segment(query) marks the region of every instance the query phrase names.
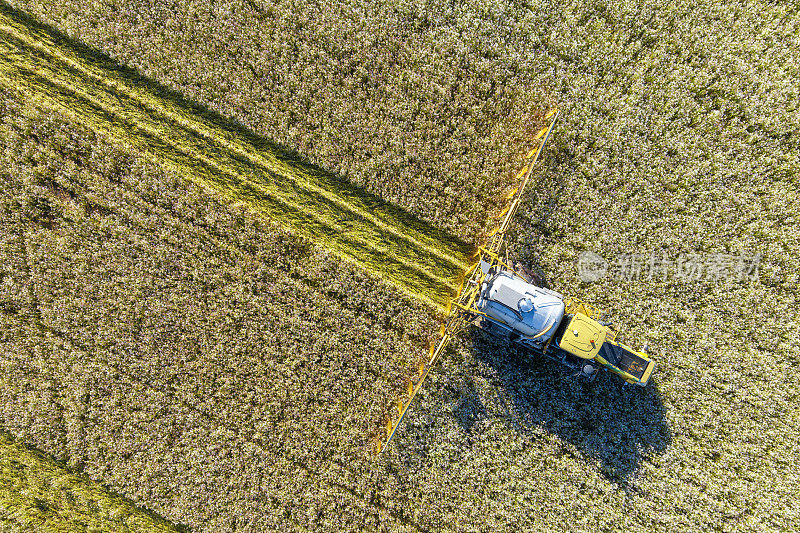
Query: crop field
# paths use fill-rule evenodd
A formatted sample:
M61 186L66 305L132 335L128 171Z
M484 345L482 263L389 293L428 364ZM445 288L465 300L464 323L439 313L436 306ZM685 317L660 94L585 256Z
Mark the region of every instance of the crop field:
M28 98L38 100L83 122L152 153L166 168L216 190L300 231L327 248L357 261L363 266L390 279L416 297L444 306L456 289L457 278L466 268L467 245L450 245L442 233L402 223L401 212L322 172L281 160L269 151L260 150L216 125L192 115L185 109L146 90L139 89L112 67L90 62L90 57L75 58L72 50L55 42L52 36L5 15L3 22L3 77L6 85L25 92Z
M800 529L800 402L799 219L800 123L798 104L800 14L796 5L765 2L540 2L408 3L115 0L33 2L0 2L0 530L361 531L788 531ZM509 237L511 255L541 272L552 288L604 308L632 346L647 344L658 366L647 388L625 387L609 374L587 384L564 375L560 368L475 331L460 336L433 371L385 455L370 454L383 417L438 333L442 308L499 211L547 110L557 103L562 113ZM592 251L609 262L606 274L593 282L581 276L579 258Z

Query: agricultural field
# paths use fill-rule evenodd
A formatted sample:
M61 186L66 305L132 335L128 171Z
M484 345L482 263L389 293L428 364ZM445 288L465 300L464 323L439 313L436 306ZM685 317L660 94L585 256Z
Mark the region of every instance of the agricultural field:
M653 530L786 531L800 529L800 443L798 286L800 131L798 101L800 18L796 5L765 2L584 3L580 2L408 3L113 0L44 3L19 0L0 6L0 530L361 531ZM648 345L659 366L646 389L625 387L608 374L589 384L566 377L559 368L475 331L461 335L432 373L385 455L370 453L386 412L438 333L442 311L473 251L492 226L546 112L556 104L562 113L509 237L511 255L541 271L552 288L604 308L632 345ZM607 275L589 282L578 268L587 251L609 260Z

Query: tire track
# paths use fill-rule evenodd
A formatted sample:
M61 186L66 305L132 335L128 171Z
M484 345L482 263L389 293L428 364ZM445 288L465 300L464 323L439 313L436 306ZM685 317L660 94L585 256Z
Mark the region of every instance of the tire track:
M3 75L10 86L26 89L31 97L89 124L91 128L132 143L185 177L247 204L330 249L339 256L354 260L367 270L393 283L406 293L442 308L457 288L461 273L466 267L467 246L416 220L398 215L397 210L324 172L281 159L279 154L257 149L252 139L223 128L196 112L158 95L141 79L135 80L118 66L112 71L106 59L88 58L60 41L56 43L49 33L0 6L0 26Z
M48 97L44 104L48 108L58 110L78 121L88 123L96 131L140 145L143 138L148 140L143 149L151 153L156 152L158 161L162 166L188 178L201 186L209 187L234 200L241 201L316 242L322 244L338 255L356 261L360 266L389 281L409 295L441 308L454 289L454 285L443 283L441 278L432 275L406 260L397 257L380 238L375 239L383 245L379 247L357 234L360 228L350 226L350 231L341 223L337 226L303 205L264 193L260 184L244 181L236 182L239 175L217 164L215 160L190 150L185 151L165 138L141 128L141 123L133 122L98 105L92 100L71 89L54 83L51 79L21 65L14 65L0 58L0 84L9 85L27 94L29 98L39 100ZM126 132L118 130L119 126L135 131L138 135L126 137ZM63 99L70 99L77 105L71 106L62 104ZM105 124L97 124L97 116L107 119ZM222 175L228 178L222 182Z
M431 252L455 267L466 268L461 245L448 236L440 234L441 240L426 234L435 230L414 219L401 219L393 208L374 199L372 203L358 190L332 175L319 170L299 166L294 162L280 159L274 152L259 150L251 143L239 138L202 116L189 116L186 109L179 107L167 99L159 98L150 91L143 91L136 87L136 80L125 78L122 71L105 71L86 62L73 50L53 42L49 35L26 28L35 34L38 42L28 40L25 44L49 54L76 72L89 78L118 95L123 95L134 100L151 114L174 124L176 128L190 131L209 143L217 143L232 153L245 157L282 176L290 178L302 187L336 203L339 207L351 212L385 230ZM50 45L49 50L39 43ZM23 37L17 32L16 38Z
M64 467L51 457L16 440L4 431L0 431L0 508L0 523L15 530L49 530L68 531L85 530L171 532L186 532L187 528L169 522L155 513L138 507L134 502L110 491L100 484L82 475L76 474Z

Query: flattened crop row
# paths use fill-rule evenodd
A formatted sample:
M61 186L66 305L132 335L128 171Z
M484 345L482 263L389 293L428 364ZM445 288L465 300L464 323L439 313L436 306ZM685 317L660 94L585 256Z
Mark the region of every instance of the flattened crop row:
M112 67L109 61L87 56L55 39L47 32L0 10L0 31L2 35L0 67L0 83L20 89L46 106L80 120L96 130L137 146L171 171L246 204L336 253L360 264L367 270L391 282L409 295L443 307L457 286L458 278L466 268L467 247L330 175L281 156L278 152L258 148L246 136L225 128L191 109L159 94L133 75Z
M180 529L152 513L139 508L132 502L110 492L97 483L83 476L74 474L51 458L16 441L4 432L0 432L0 519L23 529L60 531L85 529L103 531L179 531Z

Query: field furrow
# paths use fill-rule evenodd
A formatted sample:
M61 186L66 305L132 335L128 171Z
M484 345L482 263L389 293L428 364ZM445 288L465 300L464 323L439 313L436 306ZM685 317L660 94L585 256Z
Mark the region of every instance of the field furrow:
M77 52L57 43L43 31L27 26L7 13L0 13L3 36L1 70L6 84L28 92L29 97L143 150L174 172L244 203L317 242L340 256L354 260L367 270L393 283L410 295L441 307L457 287L458 278L466 267L466 247L337 179L319 170L280 158L278 154L256 149L247 139L217 126L142 87L131 87L118 70L102 69Z

